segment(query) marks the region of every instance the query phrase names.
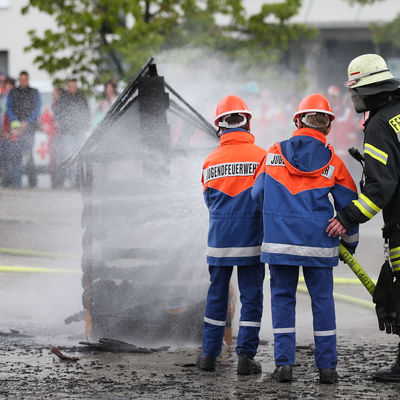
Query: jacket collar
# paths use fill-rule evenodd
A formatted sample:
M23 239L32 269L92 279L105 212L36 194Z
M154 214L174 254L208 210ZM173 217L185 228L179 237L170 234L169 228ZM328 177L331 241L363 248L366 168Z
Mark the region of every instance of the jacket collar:
M297 130L293 133L292 137L299 136L309 136L314 138L320 141L326 146L327 146L327 136L322 133L314 129L308 128L301 128Z
M292 137L297 136L309 136L314 138L322 142L326 146L330 149L331 153L331 157L328 163L319 169L312 171L302 171L293 166L285 157L282 152L281 146L279 142L276 143L275 146L279 154L281 155L285 165L291 174L303 176L318 176L324 172L324 171L331 163L334 157L334 151L332 146L328 144L327 145L326 136L320 132L310 128L300 128L293 133Z
M237 128L233 129L231 129L224 132L220 137L220 144L223 145L230 144L243 143L247 143L254 144L255 140L254 136L249 132L243 129Z

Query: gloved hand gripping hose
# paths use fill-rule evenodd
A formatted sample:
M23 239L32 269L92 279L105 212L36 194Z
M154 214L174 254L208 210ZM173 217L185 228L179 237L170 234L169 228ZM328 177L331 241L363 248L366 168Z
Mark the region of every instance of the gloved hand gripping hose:
M400 281L395 277L388 260L386 260L381 269L376 287L373 296L373 300L376 305L376 312L378 319L379 329L382 331L386 331L387 334L400 334Z

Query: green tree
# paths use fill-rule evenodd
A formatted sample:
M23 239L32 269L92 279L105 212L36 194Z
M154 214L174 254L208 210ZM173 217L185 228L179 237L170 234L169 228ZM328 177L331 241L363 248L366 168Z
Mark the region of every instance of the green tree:
M95 80L117 75L121 79L131 77L148 58L162 50L186 46L197 47L205 47L232 57L239 55L241 59L246 59L260 62L277 61L284 51L288 49L290 42L303 36L308 37L315 35L317 31L304 25L291 23L290 19L297 14L302 0L287 0L272 4L263 4L260 11L253 15L247 15L241 0L29 0L28 5L22 9L23 15L33 8L53 16L58 28L54 30L47 29L42 35L35 30L30 31L30 44L26 50L39 50L35 62L39 67L53 75L61 71L77 76L84 82L91 83Z

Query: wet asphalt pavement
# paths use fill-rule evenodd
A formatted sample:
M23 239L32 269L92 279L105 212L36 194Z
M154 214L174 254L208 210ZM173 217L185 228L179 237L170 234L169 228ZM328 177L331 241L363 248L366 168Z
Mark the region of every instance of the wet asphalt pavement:
M69 190L55 192L45 189L14 191L0 189L0 399L278 399L399 399L400 384L384 384L373 381L371 375L373 371L390 365L396 358L398 338L378 332L375 313L370 307L370 295L363 287L350 280L355 277L347 266L342 265L335 270L335 277L351 279L347 282L335 283L335 292L349 297L336 301L339 361L338 365L339 383L332 385L319 385L317 371L314 364L311 310L308 294L299 293L297 305L297 359L292 383L276 383L270 376L274 368L268 285L265 281L265 303L261 334L262 341L257 358L264 368L261 375L245 377L237 376L234 346L225 346L214 373L199 372L194 365L200 344L184 345L166 342L157 345L170 345L169 349L146 354L89 351L78 343L86 340L83 321L65 325L65 318L82 310L80 264L82 231L80 226L81 200L79 193ZM383 259L379 228L382 224L379 217L361 228L361 243L356 255L360 263L372 278L377 278ZM54 345L65 355L79 357L79 361L63 361L49 351ZM25 268L38 268L28 273ZM365 304L358 304L357 299L364 300ZM134 343L145 347L150 344Z
M3 340L0 361L0 377L1 381L0 398L9 399L204 399L374 399L398 399L398 384L387 384L374 382L370 376L371 372L386 365L393 359L391 351L397 348L396 344L380 344L367 342L363 340L353 341L346 339L339 339L339 383L331 385L321 385L318 380L318 374L313 364L313 345L298 346L296 364L294 370L294 379L292 383L278 383L271 378L270 374L273 369L271 344L261 344L257 358L262 362L263 374L255 376L237 376L236 371L236 358L233 347L225 347L217 365L217 371L213 373L198 371L194 365L197 348L172 348L167 351L145 354L87 353L76 347L59 347L63 353L81 358L76 362L61 361L49 351L50 346L34 344L34 340L21 342L14 340Z

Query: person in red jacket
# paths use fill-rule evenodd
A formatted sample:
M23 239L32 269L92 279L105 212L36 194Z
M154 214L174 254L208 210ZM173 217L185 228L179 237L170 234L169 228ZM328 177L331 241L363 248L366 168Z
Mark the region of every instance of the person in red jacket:
M354 111L349 104L345 102L339 87L335 85L328 86L327 94L327 98L335 112L336 117L334 126L332 126L331 137L332 135L331 144L334 146L336 153L343 161L348 166L351 160L351 157L348 152L348 148L357 146L358 140L357 130L359 129Z
M41 117L40 122L41 130L48 135L48 146L50 155L50 159L49 168L52 186L52 187L56 189L58 181L57 182L58 177L56 169L57 156L56 137L58 133L54 119L54 110L57 106L57 103L61 97L63 95L64 91L61 87L55 86L53 90L52 97L52 101L51 105L45 107L45 109Z
M205 203L210 211L207 258L211 282L208 293L205 312L202 351L197 360L197 366L204 371L215 371L216 359L221 351L226 323L230 282L233 266L237 266L238 281L241 304L241 312L236 351L238 355L237 373L241 375L261 373L260 363L254 360L258 348L262 311L265 266L260 261L260 254L262 238L262 214L251 197L255 172L267 151L254 144L254 137L250 130L251 113L242 99L236 96L230 95L221 100L217 107L215 119L215 125L219 128L220 146L211 153L204 162L202 179Z

